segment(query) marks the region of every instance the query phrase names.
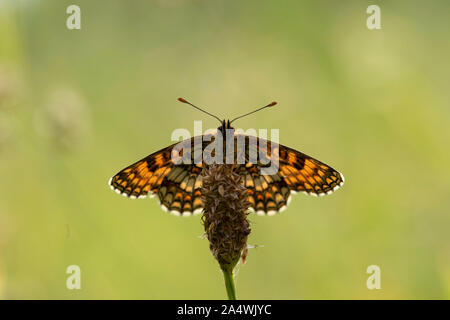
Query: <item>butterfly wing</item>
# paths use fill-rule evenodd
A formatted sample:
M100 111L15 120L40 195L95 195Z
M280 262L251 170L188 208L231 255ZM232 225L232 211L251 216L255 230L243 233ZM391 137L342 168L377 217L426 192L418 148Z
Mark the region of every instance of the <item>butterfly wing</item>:
M249 139L249 136L245 136L246 164L238 166L236 169L242 177L243 182L249 193L249 201L253 210L258 214L264 215L265 214L271 215L284 210L289 203L291 198L291 193L302 192L315 196L322 196L331 193L340 187L344 182L344 177L339 172L327 165L307 155L295 150L279 144L273 144L269 141L262 139ZM265 175L261 173L261 168L265 166L260 160L255 164L251 164L248 160L249 148L256 145L259 155L265 155L268 161L271 158L278 160L278 167L275 174Z
M261 139L251 139L250 136L243 135L245 140L244 156L245 160L244 164L236 164L235 171L241 175L243 184L247 188L249 195L250 209L261 215L267 214L271 215L284 210L289 203L291 193L302 192L316 196L321 196L331 193L342 185L344 181L342 174L325 164L307 155L282 145L274 145L269 141ZM146 157L122 170L110 179L109 185L118 193L131 198L142 198L157 195L163 209L172 213L185 216L201 212L204 206L201 198L202 176L202 163L194 164L195 149L200 147L202 151L214 140L214 135L205 135L199 145L195 145L195 137L181 142L187 144L191 151L191 164L175 164L172 158L176 143ZM268 175L261 174L261 170L265 165L259 160L255 163L251 163L249 153L254 146L258 151L259 155L266 155L269 159L272 153L278 160L278 167L276 173ZM240 134L235 134L235 160L238 159L237 139Z
M150 194L151 195L161 184L165 176L171 171L172 167L170 159L171 150L173 146L169 146L146 157L125 168L112 177L109 181L111 188L119 194L132 198L143 198Z
M203 206L200 189L202 185L202 163L194 164L195 137L167 147L148 156L125 168L112 177L109 182L110 187L118 193L131 198L141 198L157 196L163 209L178 215L187 215L201 213ZM176 146L184 144L191 149L191 164L177 163L171 160L177 155L183 156L182 152L178 152ZM198 146L204 148L205 142ZM204 136L204 139L209 137Z
M330 194L344 184L344 176L336 170L320 161L293 149L280 145L279 154L280 152L280 173L289 188L293 192L303 192L310 195L317 196L322 196Z

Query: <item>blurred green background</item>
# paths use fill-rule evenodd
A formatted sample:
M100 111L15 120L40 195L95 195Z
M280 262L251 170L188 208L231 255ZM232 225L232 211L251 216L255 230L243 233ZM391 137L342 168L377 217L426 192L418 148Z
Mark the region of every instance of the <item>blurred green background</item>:
M155 200L130 200L117 195L106 185L109 178L123 167L171 143L170 136L175 127L193 130L193 120L204 120L204 129L217 126L216 120L175 101L179 95L227 119L277 99L279 106L238 121L241 128L280 128L280 142L318 158L344 173L347 183L335 194L320 199L297 194L286 211L273 217L250 216L253 225L249 243L265 246L250 250L246 265L241 266L236 282L239 299L450 299L450 96L449 69L450 4L446 1L274 1L266 0L234 1L178 0L170 1L0 0L0 299L221 299L226 297L222 275L203 238L200 217L180 218L163 212ZM66 290L66 268L73 263L81 267L82 290ZM74 3L81 7L81 30L66 29L66 7ZM382 30L367 30L367 5L380 4ZM381 290L368 290L366 268L373 264L381 266Z

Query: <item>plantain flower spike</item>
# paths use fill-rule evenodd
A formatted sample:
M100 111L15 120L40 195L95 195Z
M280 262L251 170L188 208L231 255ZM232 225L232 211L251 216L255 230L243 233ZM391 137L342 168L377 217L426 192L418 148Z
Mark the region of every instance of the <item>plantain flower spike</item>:
M247 219L249 204L247 190L243 185L241 180L241 176L233 171L233 165L221 164L222 165L214 164L204 168L203 175L203 182L202 193L204 204L204 210L202 218L207 238L210 244L210 250L224 272L233 270L239 260L247 247L247 238L251 231L249 223Z

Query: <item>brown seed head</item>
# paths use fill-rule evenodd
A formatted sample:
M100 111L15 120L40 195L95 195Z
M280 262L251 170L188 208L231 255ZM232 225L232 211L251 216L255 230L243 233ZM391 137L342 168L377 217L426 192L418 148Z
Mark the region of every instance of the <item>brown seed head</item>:
M247 238L250 233L250 226L247 220L247 210L249 206L247 190L242 184L240 175L234 172L232 165L222 165L214 164L204 169L203 174L203 183L202 192L203 200L205 205L202 219L204 226L206 235L210 243L210 250L219 263L223 270L229 268L233 269L241 256L242 251L247 247Z

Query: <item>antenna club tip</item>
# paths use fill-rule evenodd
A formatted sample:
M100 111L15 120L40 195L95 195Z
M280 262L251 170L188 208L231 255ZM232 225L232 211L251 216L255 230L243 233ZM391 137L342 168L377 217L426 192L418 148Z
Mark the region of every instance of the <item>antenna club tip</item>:
M270 107L277 105L277 103L278 102L274 101L267 106L271 106Z
M176 99L179 101L183 103L188 103L186 100L180 97L181 98Z

